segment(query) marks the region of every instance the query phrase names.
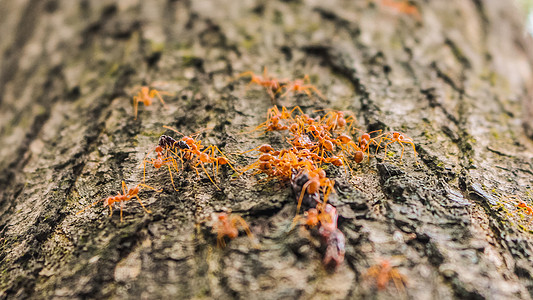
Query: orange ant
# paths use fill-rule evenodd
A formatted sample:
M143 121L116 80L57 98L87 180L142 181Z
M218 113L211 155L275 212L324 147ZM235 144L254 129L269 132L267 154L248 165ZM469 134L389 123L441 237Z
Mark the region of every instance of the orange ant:
M244 230L252 242L254 242L254 237L247 224L242 217L236 215L232 215L227 213L222 212L217 214L213 214L212 219L213 217L212 231L217 234L217 247L224 248L226 244L224 238L226 236L231 239L237 238L238 234L238 224Z
M158 192L160 192L163 190L157 190L152 187L142 183L137 184L134 188L130 189L126 192L127 187L124 181L122 181L122 194L118 194L104 199L99 200L79 211L75 214L79 214L91 207L104 200L104 207L109 207L110 213L111 218L113 214L114 202L120 202L120 217L121 223L123 220L123 202L128 201L135 197L137 198L142 207L146 213L151 213L151 211L147 210L138 195L140 188L144 187L145 188L149 188Z
M392 279L398 291L404 292L404 288L406 284L406 276L400 274L398 270L392 266L388 260L382 260L380 264L375 265L369 268L364 276L365 278L372 277L376 279L377 289L381 290L385 289L390 279Z
M376 150L376 154L378 150L383 139L384 140L388 140L391 142L386 143L385 148L385 155L387 152L386 150L388 145L393 143L398 142L402 148L401 156L400 159L402 159L405 148L403 144L410 144L412 147L414 151L415 157L417 154L413 140L399 132L389 132L383 137L381 137L380 142L379 142Z
M356 163L360 163L364 158L364 156L365 152L369 160L370 160L370 156L369 149L370 145L373 144L377 146L376 153L379 147L379 143L375 141L377 140L376 139L381 137L384 135L379 135L373 138L371 138L371 134L375 132L379 132L379 133L383 130L375 130L367 133L362 131L358 129L355 129L362 132L362 134L358 139L358 144L357 148L352 145L355 151L354 156L354 160Z
M213 163L213 175L218 174L219 166L220 165L228 164L235 172L237 172L231 164L229 160L217 146L212 145L206 148L202 151L203 147L200 140L196 140L189 136L184 136L180 141L176 141L173 145L177 145L185 160L194 160L195 164L192 166L199 177L199 173L196 166L200 165L207 176L217 189L221 190L208 173L204 165L207 163ZM164 128L172 130L182 135L185 135L173 128L168 126L163 126ZM215 157L217 151L222 156ZM198 135L199 132L193 135ZM216 167L216 173L215 170L215 165Z
M312 92L316 93L319 97L324 99L325 98L320 92L314 85L310 84L310 80L308 75L306 75L301 79L297 79L288 83L287 85L280 87L276 93L281 92L282 88L286 88L286 92L281 95L281 97L285 97L286 96L291 92L298 93L303 92L307 94L310 98L312 96Z
M333 130L333 131L337 129L337 128L342 129L346 127L351 128L353 124L354 121L355 123L355 118L349 115L346 119L344 115L345 113L342 111L331 111L327 113L322 117L321 122L327 125L328 127L328 131Z
M267 69L265 65L263 72L263 77L257 76L251 71L247 71L242 73L237 76L240 77L245 77L249 76L251 79L248 86L254 83L258 85L262 86L266 88L267 92L270 96L272 101L274 101L275 97L274 91L278 91L284 85L282 84L288 80L286 79L279 80L273 77L269 77L267 74Z
M140 90L137 95L133 97L133 103L135 120L137 119L138 105L139 102L141 102L146 106L150 106L152 103L152 99L157 96L158 98L161 102L164 107L167 108L166 104L162 98L161 95L168 95L169 93L164 92L160 92L155 89L151 89L147 86L142 86Z
M296 106L289 112L286 107L282 106L281 112L276 105L268 109L267 114L267 120L259 125L252 131L244 132L241 134L246 134L251 133L255 131L262 130L264 127L264 133L268 131L281 131L290 129L287 125L282 123L281 121L286 120L293 120L292 114L296 109L301 113L303 113L300 107Z

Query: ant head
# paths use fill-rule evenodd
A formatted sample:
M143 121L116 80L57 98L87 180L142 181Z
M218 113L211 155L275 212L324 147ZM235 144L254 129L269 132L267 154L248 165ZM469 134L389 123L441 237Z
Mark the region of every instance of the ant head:
M155 152L163 152L163 148L162 147L158 145L157 147L156 145Z
M324 170L320 168L317 172L318 175L320 179L326 178L326 174Z
M292 133L296 133L298 131L299 127L297 123L293 123L289 128Z
M194 144L194 139L192 139L192 138L188 136L185 136L181 139L187 143L187 145L192 146L190 145Z
M217 217L219 221L224 221L228 219L228 215L225 213L219 213Z
M365 140L366 141L370 140L370 135L368 133L364 133L361 137L361 140Z

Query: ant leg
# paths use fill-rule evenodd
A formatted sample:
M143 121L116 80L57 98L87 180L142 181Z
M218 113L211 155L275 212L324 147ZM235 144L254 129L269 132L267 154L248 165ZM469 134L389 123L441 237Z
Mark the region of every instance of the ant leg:
M296 215L300 214L299 213L299 210L301 206L303 199L303 198L308 187L312 181L310 180L304 184L298 200L297 207Z
M411 145L413 148L415 156L417 155L417 154L414 143L411 141L404 141L404 143L411 144Z
M391 142L386 143L386 144L384 148L384 154L386 158L387 156L387 149L388 145L393 143L396 141L392 140L391 141Z
M320 98L325 99L324 95L314 86L311 86L307 88L310 89L314 91Z
M262 146L258 146L258 147L248 150L244 152L236 153L232 153L230 154L235 154L240 155L245 154L250 152L255 151L261 147Z
M81 210L76 213L76 215L80 214L89 208L95 205L100 202L105 200L105 198L103 199L99 199L101 200L96 201L93 203L87 206Z
M346 160L344 156L340 155L342 156L340 156L342 161L343 161L343 166L345 170L346 175L348 175L348 170L349 168L350 172L349 171L350 175L354 172L353 171L349 165L347 160ZM348 169L346 169L346 165L348 168Z
M146 177L145 175L146 171L145 173L146 167L146 163L152 163L149 161L143 160L143 180L144 184L146 181Z
M302 190L299 197L298 201L296 214L292 221L290 229L294 228L295 224L296 225L298 220L299 210L301 206L304 195L307 188L311 182L310 180L303 185Z
M142 207L145 211L145 212L150 213L151 213L151 211L146 209L146 208L142 202L139 196L137 195L134 196L138 199L138 200ZM121 212L122 214L122 210L121 208Z
M202 162L199 163L206 174L210 180L215 186L218 190L221 190L218 186L213 180L210 175L209 175Z
M134 116L135 121L137 119L138 107L138 102L141 102L139 101L137 96L134 96L133 99Z
M157 90L153 89L149 94L149 95L152 99L155 96L157 96L161 102L164 107L167 108L168 108L168 107L165 102L162 98L160 94Z
M403 294L404 292L403 275L399 274L399 272L395 270L393 271L391 271L390 277L392 278L394 283L397 290Z
M169 126L165 125L161 126L166 129L172 130L173 131L183 136L185 136L184 134L177 130Z
M242 217L238 216L235 216L236 220L240 223L241 227L243 228L247 235L249 239L250 239L254 246L254 248L260 248L260 245L257 243L256 242L255 238L249 227Z
M290 112L289 114L291 117L292 119L292 113L296 110L298 110L301 116L302 115L304 114L300 107L299 106L295 106Z
M127 187L124 180L122 180L122 187L123 195L127 195L126 194Z
M212 146L213 154L212 152L213 157L215 153L214 152L215 150L219 152L222 156L223 157L226 159L227 163L233 171L234 170L237 174L238 172L232 165L229 160L220 149L216 146ZM218 161L217 163L217 172L218 170Z
M219 235L217 238L217 247L224 248L226 247L226 244L224 239L224 235Z
M122 224L123 221L123 201L121 201L120 206L120 220Z
M155 189L155 188L145 184L141 183L137 185L139 186L151 189L157 192L162 192L162 189L160 190Z
M167 164L167 165L169 172L172 184L175 191L179 191L180 190L176 189L173 179L173 178L170 166Z
M256 75L251 71L248 71L244 72L238 75L237 78L244 77L253 77Z

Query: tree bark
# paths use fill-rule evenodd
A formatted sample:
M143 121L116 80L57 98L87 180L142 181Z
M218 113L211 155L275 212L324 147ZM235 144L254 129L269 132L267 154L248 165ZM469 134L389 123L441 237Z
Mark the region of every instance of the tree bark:
M519 206L521 201L532 207L533 144L526 134L531 135L532 54L516 8L505 0L416 1L419 14L408 14L378 1L90 1L6 1L0 7L0 51L2 55L0 82L0 299L52 298L217 298L277 299L282 298L398 298L531 299L533 292L532 238L533 216ZM267 109L272 105L268 94L235 75L248 70L260 74L264 67L279 78L301 78L307 73L326 99L298 95L278 99L278 105L298 106L313 116L330 109L354 112L359 130L401 131L414 140L418 157L407 144L402 160L399 145L389 145L389 151L355 166L353 176L346 176L340 167L328 169L337 183L334 204L339 212L339 228L346 237L345 262L332 272L322 266L323 248L317 238L289 228L297 206L290 184L273 180L265 182L247 174L235 179L227 167L216 177L219 191L204 174L186 169L174 178L178 193L172 188L168 172L147 168L147 184L164 190L160 193L144 189L139 195L152 214L145 213L137 201L125 202L123 223L117 210L111 218L101 204L75 214L89 204L120 192L122 179L130 186L143 180L142 160L170 125L187 135L208 128L200 137L205 145L216 145L226 153L236 153L268 143L279 148L286 145L282 133L241 134L264 122ZM211 213L228 210L244 217L262 246L256 250L243 234L222 249L216 247L216 235L201 221ZM392 283L379 291L372 278L365 277L368 268L387 258L407 279L405 291L397 291ZM136 86L154 84L173 95L165 96L166 105L140 106L137 120L133 119L132 100ZM242 157L229 155L239 167L252 162Z

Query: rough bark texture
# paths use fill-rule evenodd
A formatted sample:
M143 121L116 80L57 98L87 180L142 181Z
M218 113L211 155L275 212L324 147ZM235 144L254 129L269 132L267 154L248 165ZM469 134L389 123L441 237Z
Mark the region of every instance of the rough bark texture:
M89 1L3 1L0 7L0 52L2 56L0 82L0 298L218 298L399 298L529 299L533 296L532 217L517 209L515 199L501 196L518 195L531 206L533 144L525 136L522 124L532 103L525 98L531 91L531 60L516 10L508 1L485 0L428 1L417 3L421 17L407 15L371 1ZM328 100L311 99L305 95L281 99L279 105L300 105L307 113L326 108L353 111L362 130L400 130L414 139L419 156L415 158L408 146L401 162L398 146L391 146L396 156L381 155L355 167L355 178L346 177L341 170L329 169L336 182L339 227L346 236L346 262L335 272L326 272L321 262L323 252L317 240L300 230L289 230L296 206L290 186L273 180L265 183L248 176L232 181L226 167L217 179L222 190L218 191L202 173L198 181L194 171L185 171L175 178L179 192L173 191L167 172L148 172L148 184L165 189L160 193L146 190L139 194L153 213L147 215L134 200L124 206L124 222L98 205L77 216L76 212L94 201L117 193L123 179L130 185L143 180L139 163L169 125L188 134L210 126L202 140L232 154L266 143L283 146L282 134L273 133L257 136L239 134L262 123L271 100L261 88L246 88L246 80L230 80L247 69L260 74L264 65L279 78L296 78L308 74ZM197 223L210 212L230 209L246 218L262 246L255 250L243 235L220 250L210 229ZM392 284L380 292L362 274L382 258L390 259L409 280L405 292L399 294ZM167 97L168 110L159 105L141 106L138 120L132 118L131 96L134 86L165 81L162 89L175 94ZM236 163L241 166L251 162L241 157Z

